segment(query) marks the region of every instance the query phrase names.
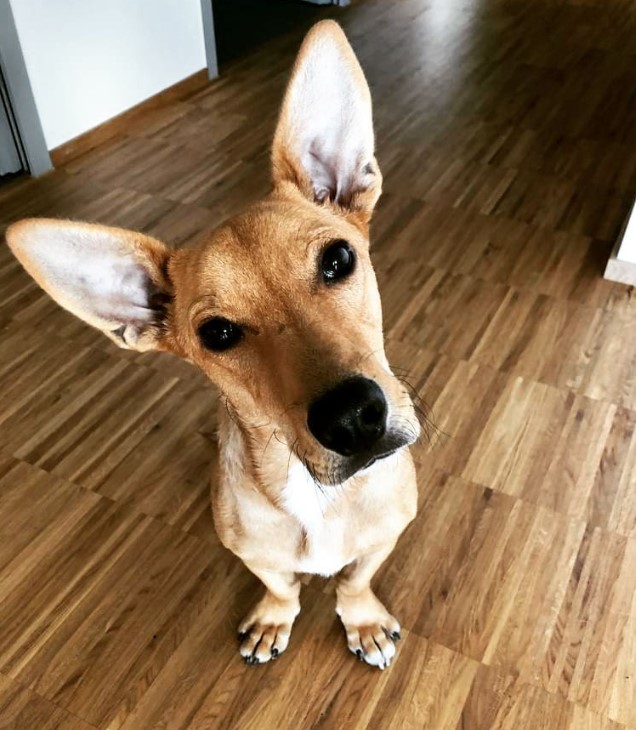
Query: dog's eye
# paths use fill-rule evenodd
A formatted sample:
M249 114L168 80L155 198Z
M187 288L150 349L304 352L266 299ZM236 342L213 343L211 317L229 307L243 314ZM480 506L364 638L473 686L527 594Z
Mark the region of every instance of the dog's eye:
M217 352L222 352L232 347L240 341L244 335L241 327L224 318L216 317L205 321L198 327L198 335L201 342L206 349Z
M353 250L345 240L338 240L331 243L324 251L322 255L321 266L322 276L324 281L329 284L345 277L351 273L354 267L355 261L355 255Z

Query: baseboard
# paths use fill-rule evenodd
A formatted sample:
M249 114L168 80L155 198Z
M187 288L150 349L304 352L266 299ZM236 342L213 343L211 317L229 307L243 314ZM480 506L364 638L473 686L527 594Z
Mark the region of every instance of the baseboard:
M135 121L141 116L164 105L187 97L204 87L209 82L207 68L195 73L90 130L66 142L50 151L51 161L55 167L59 167L99 145L125 131L126 126Z

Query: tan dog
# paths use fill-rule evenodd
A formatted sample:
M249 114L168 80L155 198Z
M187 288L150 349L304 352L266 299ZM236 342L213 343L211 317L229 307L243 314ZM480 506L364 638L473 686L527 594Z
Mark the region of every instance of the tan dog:
M328 21L316 25L304 41L287 91L273 145L273 193L226 223L201 245L176 251L142 234L102 226L42 219L23 220L7 230L8 244L30 275L61 305L125 348L166 350L196 363L224 394L219 427L220 473L211 486L214 521L220 538L266 586L266 593L240 625L241 654L250 663L266 662L285 650L299 608L300 574L337 575L337 612L345 627L349 649L370 664L383 668L392 660L400 627L369 587L371 579L417 511L414 468L407 448L420 432L409 395L391 371L384 353L380 300L368 250L368 224L381 190L381 175L375 158L370 94L362 71L339 25Z

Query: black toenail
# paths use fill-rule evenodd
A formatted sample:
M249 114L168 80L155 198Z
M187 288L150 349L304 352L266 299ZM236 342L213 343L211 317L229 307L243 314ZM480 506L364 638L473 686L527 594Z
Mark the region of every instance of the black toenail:
M274 659L275 658L279 655L279 649L275 648L274 647L271 651L271 655Z
M248 632L238 632L237 637L239 641L240 642L244 641L244 639L248 636Z
M361 649L357 649L356 651L356 655L360 658L362 657L363 653Z
M393 633L392 631L391 637L394 641L398 641L401 640L401 635L399 631L394 631Z

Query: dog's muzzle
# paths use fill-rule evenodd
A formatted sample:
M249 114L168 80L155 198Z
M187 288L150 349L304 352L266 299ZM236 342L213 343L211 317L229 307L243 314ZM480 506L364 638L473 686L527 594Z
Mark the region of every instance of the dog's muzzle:
M314 476L325 484L339 484L382 459L390 456L403 447L414 441L415 432L403 431L389 426L389 409L384 393L376 382L361 376L354 376L341 381L337 386L323 394L309 405L307 420L309 431L324 448L337 455L324 473L317 469L313 470Z
M388 406L383 391L374 381L361 376L349 377L313 401L308 410L307 424L311 433L323 447L342 456L349 457L369 454L369 458L375 458L374 447L385 435L387 427Z

